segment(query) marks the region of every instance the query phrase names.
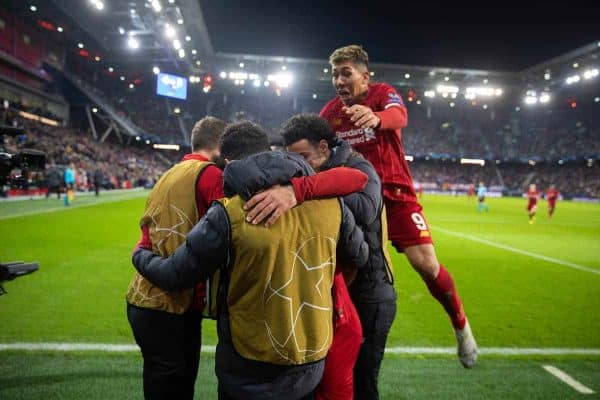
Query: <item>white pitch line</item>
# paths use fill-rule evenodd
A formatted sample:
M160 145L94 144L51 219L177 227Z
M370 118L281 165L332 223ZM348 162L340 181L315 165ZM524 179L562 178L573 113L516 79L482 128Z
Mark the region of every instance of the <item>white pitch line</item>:
M579 382L563 371L553 366L549 365L544 365L543 368L548 372L571 387L578 392L584 394L593 394L594 392L593 390L585 386Z
M41 343L0 343L0 351L16 350L39 351L90 351L113 352L132 352L139 351L138 346L133 344L86 343ZM479 353L483 355L512 356L537 355L544 355L548 356L557 355L588 355L600 356L600 348L544 348L490 347L488 348L480 348ZM385 349L385 353L392 354L427 355L452 355L456 354L456 347L413 347L403 346L401 347L390 347ZM215 346L209 345L202 345L202 352L211 354L215 352Z
M432 226L432 228L453 236L459 237L491 246L519 254L528 256L575 269L600 275L600 270L585 266L557 259L540 254L527 251L516 248L510 246L504 245L458 232L456 232L442 228Z

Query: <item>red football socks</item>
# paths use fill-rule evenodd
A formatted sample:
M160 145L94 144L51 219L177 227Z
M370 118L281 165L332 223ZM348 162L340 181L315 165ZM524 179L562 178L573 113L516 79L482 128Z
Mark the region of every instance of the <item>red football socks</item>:
M454 327L459 329L463 329L466 323L466 318L461 301L458 295L452 278L448 271L440 263L440 268L438 276L433 281L425 281L430 292L443 306L450 318Z

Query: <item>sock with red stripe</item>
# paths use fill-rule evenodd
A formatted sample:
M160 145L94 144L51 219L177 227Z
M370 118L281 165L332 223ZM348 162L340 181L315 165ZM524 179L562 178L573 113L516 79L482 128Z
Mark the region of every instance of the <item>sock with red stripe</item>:
M461 301L458 295L452 278L448 271L440 263L439 275L433 280L425 282L430 292L442 305L449 316L454 327L459 329L463 329L466 322L466 318Z

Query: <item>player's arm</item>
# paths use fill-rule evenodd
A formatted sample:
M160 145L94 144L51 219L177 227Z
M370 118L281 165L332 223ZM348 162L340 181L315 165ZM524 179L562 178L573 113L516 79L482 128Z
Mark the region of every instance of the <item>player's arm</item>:
M218 267L225 264L227 259L229 242L229 228L228 219L223 206L219 203L213 203L205 215L189 233L186 240L173 254L166 258L161 257L146 249L140 248L134 251L132 261L138 272L154 284L166 291L173 291L191 288L213 274Z
M340 237L337 246L338 262L344 265L351 265L361 269L367 262L369 253L369 247L365 241L363 232L356 223L353 215L341 198L340 201L342 212L342 222L340 232Z
M367 225L373 223L378 216L378 212L381 207L382 198L382 194L381 180L372 166L367 160L361 159L355 166L355 170L360 170L368 176L367 184L360 190L351 194L344 196L344 201L346 205L352 212L357 223L361 225Z
M248 212L245 220L257 224L264 222L267 227L271 226L284 212L305 201L320 198L328 198L347 195L362 190L369 180L366 174L356 169L343 167L337 167L314 175L292 178L291 185L281 186L276 186L256 194L243 206Z

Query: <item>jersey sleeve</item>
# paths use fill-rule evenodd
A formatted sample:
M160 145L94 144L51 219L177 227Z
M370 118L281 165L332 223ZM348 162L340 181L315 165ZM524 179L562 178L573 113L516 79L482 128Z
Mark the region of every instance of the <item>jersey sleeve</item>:
M400 107L405 108L405 105L401 96L396 90L395 88L390 85L382 85L378 92L377 101L378 109L382 110L386 110L391 107Z

